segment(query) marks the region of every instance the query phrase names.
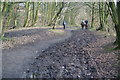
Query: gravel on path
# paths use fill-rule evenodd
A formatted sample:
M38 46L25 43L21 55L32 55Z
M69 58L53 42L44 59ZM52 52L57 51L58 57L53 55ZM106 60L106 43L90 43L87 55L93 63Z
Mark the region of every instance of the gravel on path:
M58 29L62 34L55 33L52 31L48 29L42 29L38 28L36 29L24 30L20 30L7 33L5 36L10 37L12 37L12 40L5 41L2 43L3 47L2 52L2 63L3 61L2 68L2 77L5 78L26 78L23 75L24 71L29 68L29 63L32 63L35 57L39 55L37 54L40 53L47 48L53 44L63 40L71 36L71 32L68 30L64 31L66 30Z
M117 57L115 53L111 52L110 53L106 53L102 46L102 45L106 45L112 42L115 39L108 36L107 37L103 35L97 34L96 33L98 32L92 32L88 30L75 30L77 31L72 31L72 36L69 38L61 42L57 43L52 46L41 52L38 52L39 55L34 59L34 62L30 63L30 69L26 70L25 76L28 78L28 77L45 78L114 78L117 76L117 72L115 66L113 66L117 61Z

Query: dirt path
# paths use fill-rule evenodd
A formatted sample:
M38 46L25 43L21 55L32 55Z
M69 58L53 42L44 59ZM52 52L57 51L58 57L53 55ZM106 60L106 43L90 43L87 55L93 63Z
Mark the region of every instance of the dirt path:
M99 34L96 33L98 32L92 32L88 30L76 30L71 28L67 28L64 34L64 30L60 29L60 33L53 33L52 31L48 31L48 29L41 29L25 30L14 32L11 33L12 37L14 37L13 42L9 41L5 43L3 43L3 77L6 78L17 78L34 77L32 76L39 78L113 78L117 76L117 72L115 67L114 65L117 61L117 59L116 52L111 52L104 50L104 46L105 46L113 42L115 40L112 37Z
M63 40L71 36L71 32L70 31L72 30L67 30L65 31L61 29L60 31L65 33L60 34L51 32L53 31L48 31L48 29L32 29L28 30L23 30L10 32L10 33L5 36L12 37L13 37L15 38L11 41L3 42L3 48L2 52L3 64L2 68L3 68L2 74L3 78L20 78L24 77L23 75L24 71L29 68L29 63L32 63L34 60L37 55L38 57L38 53L40 53L47 48L53 44Z
M117 65L117 57L115 52L104 52L107 50L104 50L103 46L105 46L113 42L114 38L113 38L109 36L103 36L105 35L98 34L95 32L91 32L87 30L75 30L77 31L72 31L72 36L68 39L65 40L65 41L57 43L45 50L40 53L39 52L38 58L37 56L35 60L34 58L34 62L30 64L30 70L26 70L26 77L34 77L32 76L39 78L115 78L117 75L117 70L115 67L115 62Z

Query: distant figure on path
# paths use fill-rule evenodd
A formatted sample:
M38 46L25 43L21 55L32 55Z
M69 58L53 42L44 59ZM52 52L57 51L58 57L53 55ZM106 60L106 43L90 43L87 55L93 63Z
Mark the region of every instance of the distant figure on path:
M67 28L66 27L66 23L67 22L63 21L63 29Z
M82 20L81 25L82 29L84 29L84 26L86 30L88 27L88 20Z
M88 28L88 20L85 20L85 24L86 22L85 27L87 30Z
M84 20L82 20L81 25L82 29L84 29L85 24L86 24Z

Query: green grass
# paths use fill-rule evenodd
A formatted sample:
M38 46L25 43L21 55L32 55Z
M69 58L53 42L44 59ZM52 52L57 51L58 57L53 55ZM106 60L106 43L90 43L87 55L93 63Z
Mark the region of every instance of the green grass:
M92 31L97 29L96 28L91 28L88 30Z
M12 38L2 37L0 37L0 41L5 41L12 40Z

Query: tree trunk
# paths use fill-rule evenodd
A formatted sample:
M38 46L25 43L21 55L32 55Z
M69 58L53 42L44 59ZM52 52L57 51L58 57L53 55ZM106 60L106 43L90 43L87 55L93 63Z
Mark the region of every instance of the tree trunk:
M0 6L4 8L1 9L1 14L2 12L1 17L1 32L0 36L4 36L4 32L6 28L6 26L4 24L5 20L5 16L8 5L8 3L6 2L1 3L4 5Z
M101 2L99 2L99 15L100 25L99 30L101 30L103 26L102 23L102 17L101 13L102 15L101 6Z
M119 50L120 48L120 1L118 2L117 3L117 8L118 20L118 26L117 35L117 40Z
M64 8L64 2L61 2L61 7L60 8L56 14L53 18L50 24L48 25L51 26L52 24L54 30L55 28L55 26L57 19L61 13L63 8Z
M95 2L93 2L92 5L92 17L91 24L91 28L93 28L94 20L94 14Z
M2 35L2 25L3 27L2 22L3 22L2 11L3 4L4 3L0 2L0 38Z
M118 26L118 19L117 10L115 6L115 3L113 2L109 2L109 6L108 4L110 13L113 23L114 21L115 26L113 27L115 27L116 35L116 39L114 43L116 46L118 43L118 38L119 34L118 31L119 33L118 29L119 31Z
M31 17L32 15L31 20L32 22L31 26L35 25L34 24L34 20L35 12L35 2L32 2L32 6Z
M104 2L99 2L99 14L100 26L97 30L99 30L103 31L104 29L105 24L104 23L105 16L103 15L105 15L104 10Z
M2 23L1 27L2 25L2 30L1 35L4 36L4 32L9 28L9 26L11 18L12 8L14 4L12 3L14 2L4 2L3 4L2 15L1 13L2 17L1 15L2 22L0 23Z
M34 24L37 22L38 18L39 7L40 3L38 2L35 14L34 20Z
M30 3L28 2L26 2L26 13L27 13L25 21L23 27L26 27L28 24L29 15L30 7Z

